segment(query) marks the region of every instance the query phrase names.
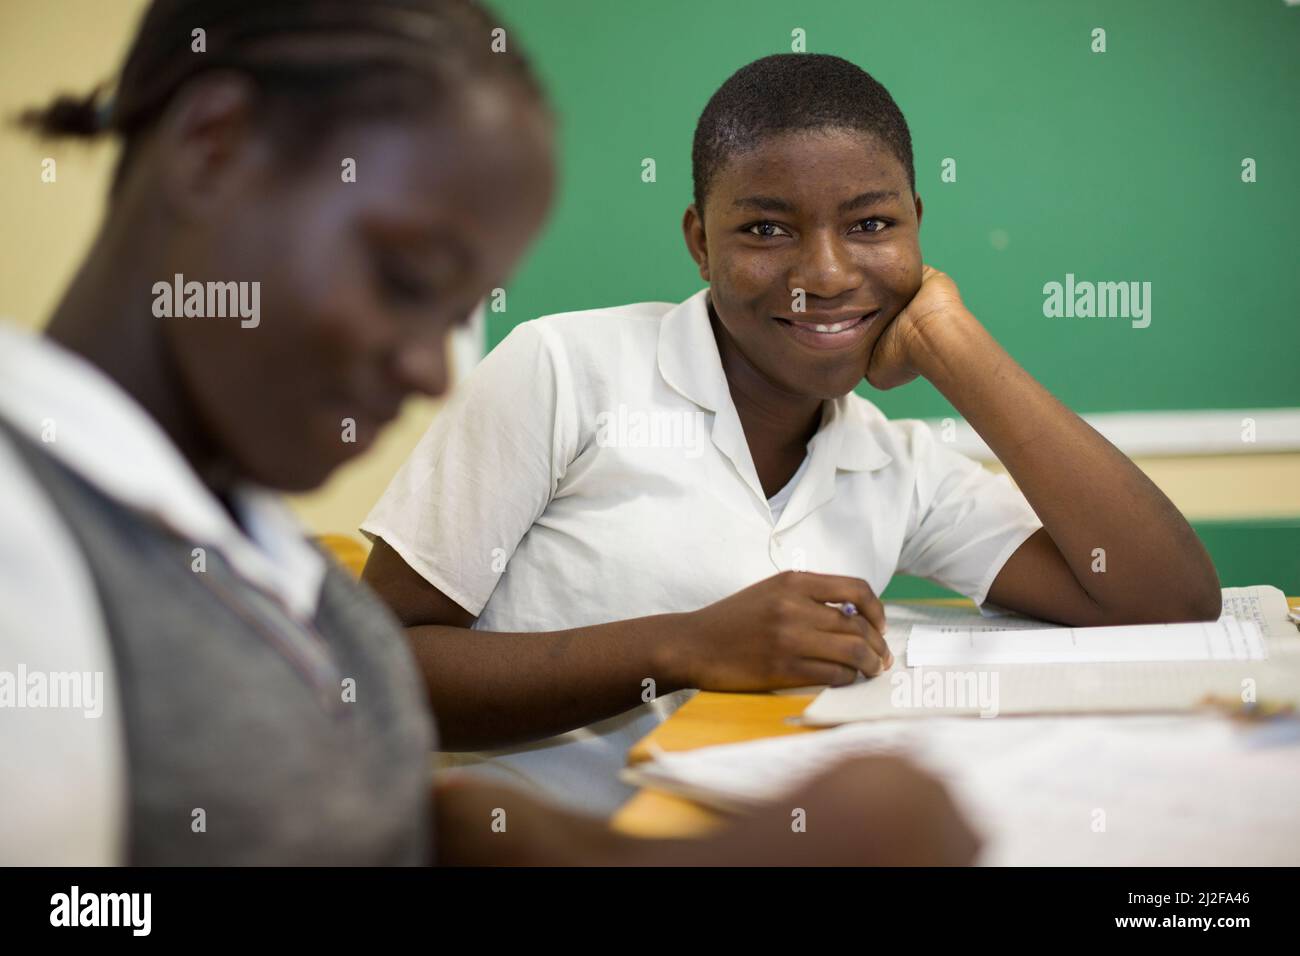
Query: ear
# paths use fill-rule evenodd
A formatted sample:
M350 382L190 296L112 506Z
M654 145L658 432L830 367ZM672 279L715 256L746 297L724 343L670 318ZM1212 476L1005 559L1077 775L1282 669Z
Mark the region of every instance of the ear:
M250 175L265 158L266 143L254 135L255 91L251 80L233 72L215 72L199 76L183 87L166 109L156 131L159 183L168 206L181 219L201 219L217 210L228 210L245 192Z
M707 282L711 281L709 273L708 259L707 238L704 227L703 217L695 205L691 204L687 208L684 214L682 225L684 238L689 252L698 267L701 278Z
M915 197L915 203L916 217L918 228L919 229L921 223L923 212L923 203L918 193Z

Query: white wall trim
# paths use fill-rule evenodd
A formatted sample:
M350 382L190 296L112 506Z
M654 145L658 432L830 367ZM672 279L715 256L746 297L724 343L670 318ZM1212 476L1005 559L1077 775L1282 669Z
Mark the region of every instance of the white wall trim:
M1192 411L1086 413L1082 417L1129 457L1200 455L1216 455L1300 452L1300 408ZM975 459L989 461L994 457L985 443L968 423L960 419L926 419L927 423L941 441L951 434L950 447ZM1253 421L1254 441L1246 440L1248 420Z

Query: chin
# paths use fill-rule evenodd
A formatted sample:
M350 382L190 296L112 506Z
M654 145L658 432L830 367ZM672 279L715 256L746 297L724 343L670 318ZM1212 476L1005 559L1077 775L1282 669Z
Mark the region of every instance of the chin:
M274 487L277 491L288 494L303 494L315 491L325 484L334 469L329 469L320 472L310 473L304 473L292 475Z
M242 470L245 479L269 489L283 493L296 494L311 492L323 485L337 468L355 456L355 453L339 456L336 449L334 460L327 459L319 449L282 447L274 459L257 458L247 461Z
M863 375L855 371L832 376L820 375L809 375L788 386L791 392L820 400L835 400L852 393L863 379Z
M827 393L819 397L827 401L835 401L845 397L853 393L856 387L856 384L852 387Z

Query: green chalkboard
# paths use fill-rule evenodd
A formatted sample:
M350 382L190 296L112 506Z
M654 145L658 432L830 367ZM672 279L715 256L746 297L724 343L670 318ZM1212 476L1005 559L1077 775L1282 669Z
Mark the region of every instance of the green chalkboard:
M1300 518L1192 522L1193 527L1210 554L1223 587L1242 587L1263 584L1276 586L1289 596L1300 595ZM961 596L934 583L909 576L895 575L882 596L886 601Z
M690 146L695 121L712 91L736 68L765 54L790 51L792 30L805 30L807 51L838 54L860 64L888 87L908 118L914 140L918 190L926 204L921 239L925 260L954 276L972 310L1031 372L1078 412L1300 406L1300 267L1300 8L1277 0L1116 0L1109 2L926 0L792 2L781 0L496 0L493 7L536 65L561 116L562 192L546 231L508 287L507 312L489 317L489 340L495 345L514 324L547 313L649 300L680 300L701 286L679 234L681 214L691 197ZM1069 275L1081 282L1151 282L1150 326L1136 329L1127 319L1044 316L1044 285ZM947 415L951 408L929 384L921 380L891 393L862 391L894 417ZM657 182L641 182L642 159L656 160ZM941 163L956 159L956 182L941 182ZM1256 182L1243 182L1243 159L1254 159ZM1093 52L1095 28L1105 29L1105 52Z

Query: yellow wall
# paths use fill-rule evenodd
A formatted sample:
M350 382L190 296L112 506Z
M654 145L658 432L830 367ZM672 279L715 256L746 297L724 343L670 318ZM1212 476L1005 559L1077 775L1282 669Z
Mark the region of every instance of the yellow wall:
M129 42L143 0L58 0L5 0L0 3L0 205L4 222L0 235L0 315L27 325L40 325L49 314L92 239L102 210L114 153L113 147L62 143L40 144L12 126L12 118L24 108L43 105L57 92L83 93L113 75ZM57 160L57 183L41 183L41 160L48 156Z
M0 204L5 223L0 232L0 316L35 328L43 323L92 239L100 217L114 153L111 146L35 142L6 123L0 130ZM0 115L7 119L26 106L44 104L55 91L83 92L114 75L145 0L3 0L0 6ZM1190 519L1286 516L1300 514L1300 453L1144 460L1138 462ZM415 401L366 458L341 470L323 489L293 502L310 527L320 531L353 531L437 410L435 403ZM48 156L58 161L57 183L41 183L41 159Z

